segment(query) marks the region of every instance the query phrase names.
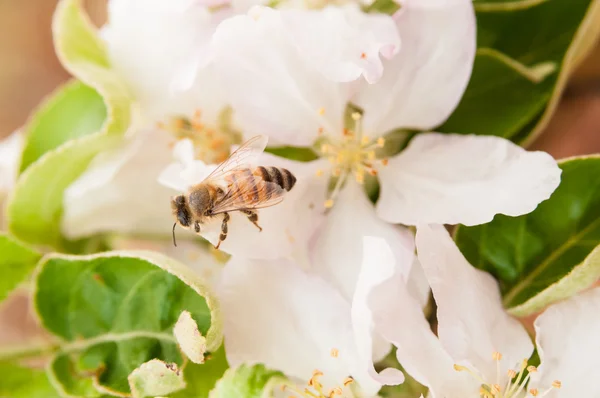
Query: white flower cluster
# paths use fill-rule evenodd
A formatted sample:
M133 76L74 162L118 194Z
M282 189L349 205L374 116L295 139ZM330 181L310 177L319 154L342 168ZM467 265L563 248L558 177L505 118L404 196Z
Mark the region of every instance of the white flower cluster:
M598 349L600 291L592 291L549 308L535 323L541 366L537 369L525 365L534 348L524 327L503 310L496 281L466 262L441 224L479 225L490 221L498 214L517 216L531 212L558 187L561 172L553 158L544 152L529 152L502 137L433 133L454 111L470 79L476 48L476 24L471 0L401 0L394 15L366 12L369 6L348 1L281 0L268 5L252 0L110 0L108 24L102 29L113 67L128 85L140 109L125 146L103 154L66 192L62 227L66 237L79 238L102 232L166 235L173 221L168 199L197 183L238 144L257 134L267 134L270 146L311 148L315 158L304 163L264 153L260 164L288 168L298 183L281 204L259 211L262 233L241 215L232 213L228 236L220 248L233 256L223 268L211 256L202 255L201 272L208 272L221 301L228 363L261 363L326 391L363 397L374 397L382 386L403 383L403 372L390 368L377 372L373 364L386 356L394 345L403 368L438 398L545 396L600 396L600 388L591 375L600 364ZM422 312L431 288L438 308L438 334L434 334ZM221 222L217 220L201 229L203 237L216 244ZM377 180L378 197L374 206L366 186ZM173 252L200 250L189 240Z

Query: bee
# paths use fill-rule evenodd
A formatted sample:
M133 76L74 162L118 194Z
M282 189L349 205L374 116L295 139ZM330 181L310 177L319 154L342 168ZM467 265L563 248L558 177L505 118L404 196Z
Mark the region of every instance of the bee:
M176 247L175 230L177 224L189 229L193 228L196 233L200 233L202 225L217 215L223 214L220 237L215 249L226 239L228 231L228 223L230 219L230 212L238 211L246 215L249 221L262 231L258 221L258 209L269 207L278 204L284 199L284 195L292 189L296 182L296 178L287 168L256 166L255 162L266 146L268 139L264 134L252 138L243 144L201 182L189 188L187 193L171 198L171 204L172 212L176 220L173 226L173 242Z

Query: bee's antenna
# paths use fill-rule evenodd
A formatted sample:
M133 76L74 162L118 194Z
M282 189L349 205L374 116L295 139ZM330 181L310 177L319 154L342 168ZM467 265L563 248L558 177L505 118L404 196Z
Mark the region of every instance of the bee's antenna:
M175 235L175 229L177 224L176 221L173 225L172 233L173 241L174 246L177 247Z

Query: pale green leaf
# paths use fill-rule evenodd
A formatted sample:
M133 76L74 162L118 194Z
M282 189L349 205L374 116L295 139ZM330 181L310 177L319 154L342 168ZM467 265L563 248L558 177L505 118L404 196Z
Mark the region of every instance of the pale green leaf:
M200 332L197 324L189 311L183 311L180 316L174 328L174 334L179 345L184 354L193 362L199 364L204 363L204 355L206 351L206 340Z
M57 393L50 383L44 371L39 369L28 368L9 361L0 361L0 397L21 398L43 398L56 397Z
M21 283L26 280L34 268L41 256L35 251L25 246L6 234L0 233L0 303Z
M538 206L532 213L518 217L496 216L492 222L478 226L457 228L455 239L459 247L471 264L494 275L499 281L505 305L517 315L528 315L553 302L576 293L590 286L600 277L600 263L596 249L600 242L600 166L600 156L565 159L559 163L562 170L561 184L549 199Z
M209 398L228 398L232 397L261 398L271 397L273 390L281 385L287 384L287 380L281 372L270 370L263 365L259 364L254 366L242 365L236 368L231 368L226 371L222 379L217 382L215 389L210 392Z
M34 290L34 305L42 325L63 342L57 347L54 361L47 371L56 388L68 395L79 395L83 392L116 395L131 394L127 377L143 363L156 359L183 366L185 360L180 353L173 333L173 329L182 311L189 311L196 322L199 330L205 337L208 352L216 351L222 340L221 321L215 299L199 277L185 266L157 253L147 252L109 252L89 256L50 255L42 259L36 274Z
M132 398L141 398L151 396L166 395L182 389L186 386L182 373L176 364L166 363L157 359L153 359L143 364L132 372L128 377Z
M46 100L40 105L27 125L24 132L25 139L20 168L21 172L47 152L56 148L68 141L97 132L102 126L106 117L106 108L102 97L93 89L78 81L72 81L60 87Z

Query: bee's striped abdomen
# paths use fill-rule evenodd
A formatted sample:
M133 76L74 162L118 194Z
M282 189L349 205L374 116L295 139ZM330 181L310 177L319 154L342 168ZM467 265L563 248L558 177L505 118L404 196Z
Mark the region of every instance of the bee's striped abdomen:
M275 167L268 167L258 166L254 172L254 174L260 177L267 182L272 182L278 185L287 191L290 191L296 183L296 177L289 171L287 169Z

